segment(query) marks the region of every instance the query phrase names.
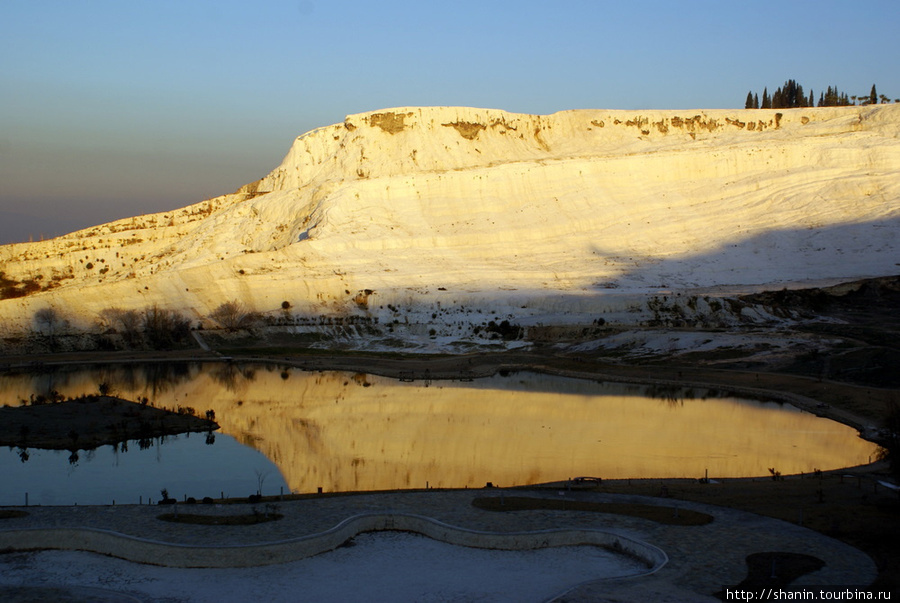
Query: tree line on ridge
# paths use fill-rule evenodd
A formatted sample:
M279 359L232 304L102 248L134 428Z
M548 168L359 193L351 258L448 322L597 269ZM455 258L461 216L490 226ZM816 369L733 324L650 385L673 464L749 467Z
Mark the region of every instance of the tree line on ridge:
M809 91L808 96L804 91L802 85L791 79L786 81L784 85L778 88L769 96L768 89L764 88L761 101L759 95L750 90L747 95L745 102L745 109L772 109L806 107L822 107L882 104L892 102L884 93L879 95L874 84L868 94L858 95L849 95L845 92L840 91L836 86L828 86L826 92L821 92L817 104L813 90ZM900 98L892 101L900 103Z

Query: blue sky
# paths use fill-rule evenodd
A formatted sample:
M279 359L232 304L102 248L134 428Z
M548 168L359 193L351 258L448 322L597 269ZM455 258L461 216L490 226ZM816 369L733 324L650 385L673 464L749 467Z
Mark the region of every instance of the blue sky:
M816 94L831 83L849 94L867 93L874 82L890 98L900 97L900 68L896 42L900 1L792 0L741 2L730 0L529 1L373 2L300 0L240 2L61 0L3 0L0 4L0 243L50 236L118 218L175 208L231 191L266 174L278 164L297 134L343 120L344 115L389 107L419 105L466 105L542 114L575 108L678 109L742 107L747 90L773 89L791 77Z

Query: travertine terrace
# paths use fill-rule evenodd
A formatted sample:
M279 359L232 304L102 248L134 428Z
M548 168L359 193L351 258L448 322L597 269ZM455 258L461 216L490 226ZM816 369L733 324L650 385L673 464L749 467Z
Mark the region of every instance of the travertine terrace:
M154 305L179 311L199 323L223 302L236 300L282 324L352 317L401 339L409 333L464 338L483 320L506 319L524 326L605 323L635 324L653 315L652 300L681 299L679 312L709 323L768 319L761 310L731 312L715 299L738 292L895 274L900 260L900 105L780 110L613 111L577 110L542 116L457 107L399 108L347 116L344 122L298 136L280 167L236 192L174 211L120 220L47 241L0 246L0 267L7 282L30 294L0 301L0 319L6 335L34 330L34 313L49 306L65 317L71 329L97 330L104 308L143 309Z

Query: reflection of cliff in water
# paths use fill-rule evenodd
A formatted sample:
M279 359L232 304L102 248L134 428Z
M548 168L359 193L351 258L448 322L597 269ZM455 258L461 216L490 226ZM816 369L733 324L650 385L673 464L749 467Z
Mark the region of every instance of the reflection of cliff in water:
M113 383L124 397L148 396L160 407L192 406L201 414L211 408L224 433L260 450L279 467L290 488L296 491L407 488L481 486L488 481L505 486L550 481L584 474L607 478L642 477L701 477L707 469L711 476L763 476L771 466L784 474L836 468L868 462L876 447L858 438L851 428L778 404L716 398L718 392L701 389L677 389L577 380L525 372L466 382L404 383L371 375L336 372L307 372L268 365L253 367L219 364L180 373L167 390L144 378ZM79 378L84 386L98 374Z
M224 388L229 392L236 393L245 389L248 383L255 379L255 369L248 366L228 362L212 365L207 365L206 371L213 380Z

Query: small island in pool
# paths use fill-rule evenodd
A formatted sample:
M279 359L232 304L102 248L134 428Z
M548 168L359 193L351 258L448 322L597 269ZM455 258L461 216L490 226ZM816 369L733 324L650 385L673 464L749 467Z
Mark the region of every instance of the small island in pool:
M212 411L208 411L205 418L198 417L192 408L181 407L176 412L122 399L114 396L92 395L62 401L56 400L29 403L14 407L10 406L0 407L0 445L27 448L70 450L88 450L129 440L136 440L192 432L210 432L219 428Z

